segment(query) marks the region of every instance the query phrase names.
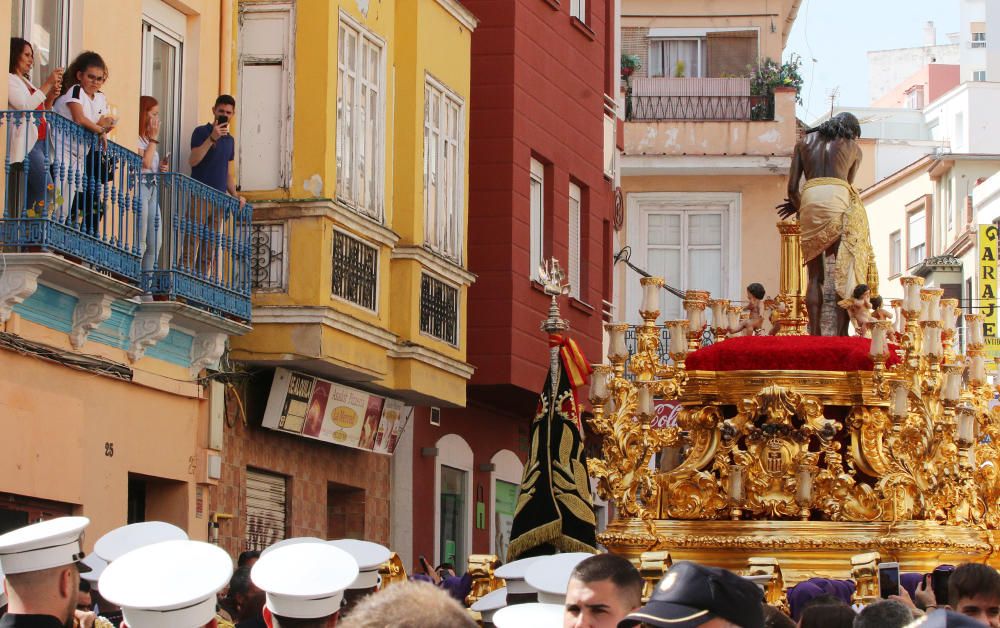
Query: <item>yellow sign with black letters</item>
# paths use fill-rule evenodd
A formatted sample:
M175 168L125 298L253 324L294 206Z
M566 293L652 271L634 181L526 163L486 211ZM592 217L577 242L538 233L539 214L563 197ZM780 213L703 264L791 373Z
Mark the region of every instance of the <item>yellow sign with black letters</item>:
M997 335L997 264L998 242L998 227L994 224L979 225L979 245L978 310L984 317L983 329L986 342L990 345L990 339L996 339Z

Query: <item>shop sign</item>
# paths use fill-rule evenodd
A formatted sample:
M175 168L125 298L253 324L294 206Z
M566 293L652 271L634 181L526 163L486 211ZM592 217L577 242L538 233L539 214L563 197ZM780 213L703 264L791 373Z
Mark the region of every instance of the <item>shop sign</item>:
M391 455L414 410L401 401L366 392L313 376L277 368L262 423L263 427L344 446Z

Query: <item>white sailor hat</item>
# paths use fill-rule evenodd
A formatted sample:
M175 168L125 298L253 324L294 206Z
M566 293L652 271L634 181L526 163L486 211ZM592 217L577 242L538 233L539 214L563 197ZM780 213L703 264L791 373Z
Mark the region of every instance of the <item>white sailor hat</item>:
M588 553L562 553L542 558L529 566L525 573L525 582L538 592L538 599L539 603L564 604L570 578L572 572L579 563L595 554Z
M326 540L315 537L294 537L278 541L266 548L261 553L261 557L277 549L291 545L306 543L326 543Z
M262 556L251 569L251 579L255 585L266 593L266 607L275 615L292 618L309 619L320 619L333 614L340 610L344 592L357 577L359 572L357 564L353 557L345 551L327 544L298 543L286 545Z
M496 612L492 619L494 625L498 628L559 628L563 626L565 609L563 605L540 603L528 603L504 607Z
M392 552L384 546L373 542L351 539L340 539L327 542L331 545L347 552L355 559L359 568L359 575L348 589L366 589L378 586L379 582L379 567L391 558Z
M145 546L166 541L181 540L187 540L188 536L185 531L174 525L160 521L149 521L131 524L114 529L104 535L95 543L94 552L102 559L109 563L134 550Z
M492 623L495 613L506 606L507 587L503 587L495 590L484 596L478 600L470 607L472 611L479 612L484 623Z
M83 533L90 520L85 517L72 516L47 520L17 529L0 536L0 569L8 575L43 570L75 563L84 557L82 546Z
M80 574L82 578L94 584L98 582L104 570L109 564L95 553L92 552L79 561L84 565L90 568L90 571Z
M216 593L228 583L233 571L232 561L228 554L217 546L198 541L172 540L141 547L121 556L108 565L98 582L102 597L121 607L125 621L130 628L200 628L213 619L216 607Z
M0 571L0 607L4 606L8 603L7 596L5 590L4 581L5 577L1 568Z
M536 556L521 559L510 562L501 566L494 571L494 575L505 580L507 591L511 594L527 594L536 593L535 589L525 582L525 574L527 569L535 562L543 557Z

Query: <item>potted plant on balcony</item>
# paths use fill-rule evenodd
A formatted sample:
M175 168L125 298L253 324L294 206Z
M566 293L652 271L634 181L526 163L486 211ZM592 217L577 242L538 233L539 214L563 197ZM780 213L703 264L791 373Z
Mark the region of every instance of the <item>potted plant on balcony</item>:
M622 54L620 62L621 70L621 78L625 83L625 120L631 119L632 105L631 99L632 89L631 76L642 66L639 57L635 55L626 54Z
M801 92L803 81L800 71L801 65L800 55L792 54L787 62L779 63L770 58L764 60L757 65L749 67L749 74L751 81L751 95L756 96L764 96L763 102L754 103L752 114L752 120L764 120L773 118L774 112L774 90L779 87L793 87L796 91L796 102L802 105Z

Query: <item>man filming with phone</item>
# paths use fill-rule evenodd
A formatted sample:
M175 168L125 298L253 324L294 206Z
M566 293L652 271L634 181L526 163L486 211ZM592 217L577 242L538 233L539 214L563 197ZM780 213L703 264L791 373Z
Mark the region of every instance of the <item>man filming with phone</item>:
M229 126L235 112L236 101L232 96L224 94L218 96L212 109L213 120L209 123L196 127L192 133L189 162L193 179L239 199L240 208L246 203L245 198L239 195L230 165L235 156L235 141L230 133ZM211 274L216 264L216 248L210 244L212 234L222 228L222 212L207 212L192 200L190 213L182 219L208 226L209 238L203 243L193 235L185 236L183 255L187 266L205 274ZM191 234L197 230L192 229L187 232Z
M212 110L213 120L207 124L194 128L191 139L191 151L189 160L192 170L192 178L240 199L241 206L246 201L238 193L235 180L229 166L235 155L235 142L229 130L229 124L235 112L236 101L232 96L224 94L217 98Z

